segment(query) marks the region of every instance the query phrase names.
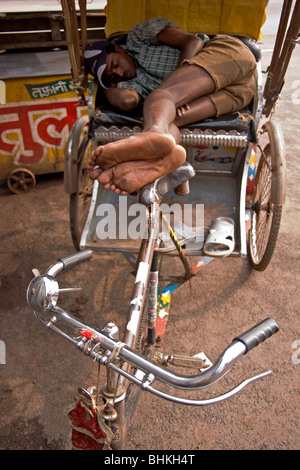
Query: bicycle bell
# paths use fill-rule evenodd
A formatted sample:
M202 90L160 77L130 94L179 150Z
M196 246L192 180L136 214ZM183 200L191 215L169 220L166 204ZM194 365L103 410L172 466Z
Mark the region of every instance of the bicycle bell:
M33 278L28 287L26 296L29 306L35 310L37 309L41 309L45 311L54 307L57 303L59 291L59 286L57 282L53 277L45 275L41 276L34 269L35 278Z

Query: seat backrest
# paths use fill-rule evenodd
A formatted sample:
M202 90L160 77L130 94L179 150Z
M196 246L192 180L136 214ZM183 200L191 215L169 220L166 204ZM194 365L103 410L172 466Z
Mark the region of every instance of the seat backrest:
M265 10L268 0L190 0L187 2L180 0L125 0L108 0L105 8L105 12L107 17L106 28L107 37L122 32L128 32L134 25L154 17L162 17L170 19L180 28L193 33L202 32L211 35L222 33L238 36L244 36L258 41L262 37L261 28L266 19Z

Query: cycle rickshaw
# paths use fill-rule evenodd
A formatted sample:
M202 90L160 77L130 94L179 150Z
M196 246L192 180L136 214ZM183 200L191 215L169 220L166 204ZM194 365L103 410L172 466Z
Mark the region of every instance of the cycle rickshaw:
M259 79L259 102L256 110L248 108L236 113L196 123L181 130L182 145L186 148L187 162L172 174L162 177L141 189L138 195L117 196L111 191L104 191L100 184L90 181L85 170L86 162L95 145L104 144L142 131L141 115L126 116L104 107L96 83L88 99L89 118L80 118L74 125L65 150L65 189L70 195L70 217L71 231L76 253L61 259L51 266L42 277L37 271L27 291L27 299L37 318L107 370L107 381L101 389L98 383L95 389L78 389L78 403L70 414L73 430L73 447L89 449L122 448L126 439L126 430L142 389L172 402L194 406L201 406L219 402L238 392L249 383L270 373L267 371L246 380L230 391L207 400L192 399L179 397L160 389L159 383L181 390L200 390L218 381L240 357L279 330L275 319L267 318L236 338L212 365L206 358L177 358L160 353L172 291L198 273L208 263L218 256L248 257L254 269L261 271L266 269L272 257L280 224L281 211L285 200L286 172L283 137L280 124L271 118L284 81L284 76L293 48L297 42L300 22L300 1L296 2L292 11L293 2L286 0L283 6L274 52L264 90ZM125 329L120 341L117 325L110 323L101 329L89 326L57 305L59 289L55 276L61 271L91 258L92 254L104 252L123 252L134 268L133 290ZM131 216L138 205L142 217L139 221L143 228L138 238L124 236L124 214ZM161 271L161 260L165 258L171 267L175 256L179 256L183 273L165 276ZM216 222L228 220L232 225L229 239L212 238ZM103 236L108 210L112 211L120 231L112 237ZM190 362L197 370L195 375L178 374L168 367L178 359L185 365ZM261 13L258 30L250 36L252 40L258 40L266 2L253 2ZM181 196L175 188L189 181L189 195ZM186 210L190 226L176 218L176 209L182 214ZM108 18L120 4L113 1L109 5ZM132 219L126 218L126 236ZM162 206L172 208L171 213L164 213ZM258 73L261 77L259 56L257 58ZM255 44L250 44L254 52L258 53ZM229 11L235 10L231 1ZM65 8L70 8L70 2L66 2Z

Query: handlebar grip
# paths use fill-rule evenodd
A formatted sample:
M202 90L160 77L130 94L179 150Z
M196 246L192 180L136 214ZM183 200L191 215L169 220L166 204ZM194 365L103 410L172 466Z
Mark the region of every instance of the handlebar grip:
M82 262L88 261L92 256L92 250L88 249L86 250L80 251L68 256L59 259L58 261L62 262L63 264L63 269L67 269L73 267L78 264Z
M274 334L279 331L279 327L275 320L271 318L267 318L244 333L233 339L241 342L247 347L246 353L270 337Z

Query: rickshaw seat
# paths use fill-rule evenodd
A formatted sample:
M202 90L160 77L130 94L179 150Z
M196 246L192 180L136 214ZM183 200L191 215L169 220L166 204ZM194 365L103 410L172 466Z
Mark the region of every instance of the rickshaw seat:
M193 143L193 136L200 133L205 139L205 135L216 135L220 134L236 136L242 136L245 142L256 142L256 135L254 119L249 106L240 111L208 119L190 124L180 128L182 139L182 143ZM124 114L108 108L103 107L96 110L93 114L90 130L91 134L95 137L97 142L101 142L103 144L126 137L131 134L142 130L142 111Z

